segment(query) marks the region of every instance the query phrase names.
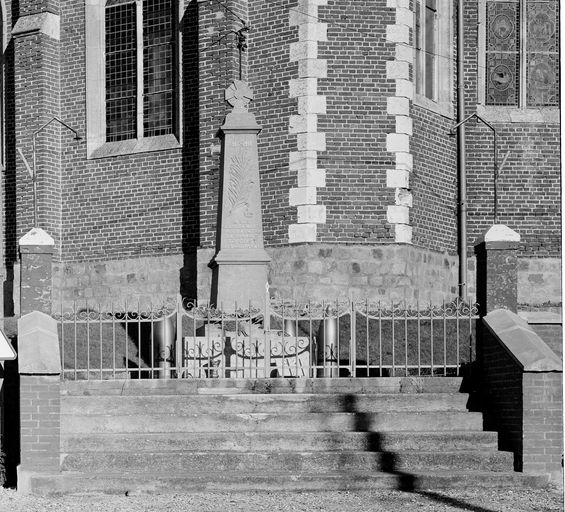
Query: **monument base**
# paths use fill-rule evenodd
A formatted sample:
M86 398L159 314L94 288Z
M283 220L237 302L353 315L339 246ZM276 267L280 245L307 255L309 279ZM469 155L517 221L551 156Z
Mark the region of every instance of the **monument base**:
M264 249L226 249L219 252L214 259L212 264L213 272L213 287L212 302L218 308L226 312L232 312L238 309L247 309L251 306L265 310L265 304L269 257Z

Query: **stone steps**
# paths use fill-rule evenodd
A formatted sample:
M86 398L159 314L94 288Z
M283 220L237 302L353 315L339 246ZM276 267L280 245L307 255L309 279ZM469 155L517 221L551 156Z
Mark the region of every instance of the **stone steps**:
M144 414L127 415L117 414L75 416L67 415L61 416L61 429L63 433L128 432L239 432L332 432L355 431L369 432L392 431L413 431L430 430L448 432L482 430L482 415L478 413L460 412L414 411L406 412L393 412L365 413L309 413L299 414L256 413L234 414L227 413L198 414L179 416L172 414Z
M180 395L209 394L225 395L241 393L275 394L288 393L296 394L305 393L325 394L330 393L346 394L397 393L457 393L464 390L465 384L463 377L381 377L377 378L322 378L318 379L304 378L240 379L218 379L120 380L63 381L62 386L62 394L66 396L122 395L139 396L162 395Z
M110 411L119 411L120 415L151 414L155 412L180 416L187 416L197 414L205 414L214 410L220 410L224 413L238 414L251 413L284 413L288 414L309 413L352 412L359 413L401 411L467 411L466 405L468 399L465 394L436 393L402 394L402 400L398 400L398 393L358 394L334 395L330 394L320 395L312 393L294 394L256 394L240 393L232 395L165 395L135 396L99 396L95 400L88 396L68 396L64 399L62 414L72 416L78 414L87 415L104 415Z
M355 490L388 489L412 491L448 488L458 489L505 488L510 489L548 486L547 476L524 475L516 472L465 471L435 471L386 473L365 472L358 470L320 475L310 472L278 472L274 471L257 473L225 472L212 471L189 475L169 472L159 473L154 471L119 473L102 472L74 473L70 472L54 475L30 475L27 485L39 494L68 493L89 493L100 492L117 494L195 492L216 491L220 489L225 492L264 491L292 491Z
M143 452L85 452L62 455L62 471L78 471L87 472L94 468L98 471L142 471L146 468L151 468L156 472L174 472L191 474L213 470L221 472L227 471L254 472L285 471L323 474L341 471L354 471L360 469L371 472L391 472L409 470L473 470L506 471L511 468L513 459L512 454L494 451L461 451L445 452L436 450L432 451L373 452L363 451L355 452L351 451L281 452L277 451L245 452L221 451L207 452L163 452L159 453Z
M488 450L497 451L497 432L468 431L439 432L380 432L376 433L360 432L247 432L235 434L230 432L211 432L187 434L183 432L151 433L115 433L61 434L61 448L64 453L104 450L116 453L129 452L144 452L207 451L211 452L231 450L235 452L286 451L296 451L298 445L302 451L405 451L421 451L442 450L447 451L470 450Z
M63 382L61 399L61 474L42 477L31 475L28 483L39 492L180 492L215 490L304 490L385 488L430 489L445 487L479 487L538 486L547 484L547 479L513 473L513 454L497 451L497 433L482 431L482 413L468 411L469 395L461 391L467 384L460 378L429 378L395 377L370 379L238 379Z

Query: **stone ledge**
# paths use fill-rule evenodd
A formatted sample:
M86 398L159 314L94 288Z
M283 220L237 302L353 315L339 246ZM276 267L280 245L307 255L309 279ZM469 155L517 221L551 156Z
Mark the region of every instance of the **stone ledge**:
M528 325L526 321L511 311L500 309L493 311L483 318L483 322L510 355L525 372L562 372L562 361Z
M58 41L60 40L60 16L50 12L43 12L20 17L17 21L11 32L13 37L19 37L38 32L42 33Z

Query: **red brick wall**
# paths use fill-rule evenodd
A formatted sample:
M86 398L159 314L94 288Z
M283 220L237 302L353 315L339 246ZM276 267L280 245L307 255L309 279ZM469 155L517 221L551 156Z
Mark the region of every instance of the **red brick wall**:
M486 401L485 429L499 431L499 448L515 452L515 470L533 473L559 473L562 469L563 437L563 415L562 372L524 372L500 344L494 336L483 327L479 338L482 369L483 369L483 390Z
M560 169L559 128L558 124L538 123L507 123L493 122L497 132L500 164L505 153L510 152L506 165L501 172L499 182L499 222L507 225L522 236L520 255L532 257L558 256L560 252ZM493 133L484 126L471 121L467 123L469 231L469 240L473 241L493 223L494 211L493 162ZM466 107L469 114L476 111L478 100L478 64L477 55L478 33L478 21L477 1L465 3L466 40L465 45L465 79Z
M386 170L395 167L394 154L386 152L386 134L395 132L395 117L387 115L386 98L395 95L395 80L386 79L386 62L395 58L395 44L386 42L386 26L396 23L396 10L387 8L385 0L348 2L330 0L327 6L319 8L321 21L328 23L328 42L319 42L319 58L328 60L328 79L319 79L318 94L327 95L327 115L319 115L318 130L326 133L327 151L319 155L319 167L326 169L326 187L318 189L318 203L326 205L328 223L318 226L318 240L322 242L373 242L394 241L394 234L386 220L387 206L394 204L394 189L386 189Z
M412 110L414 135L411 139L411 147L414 157L414 167L410 177L410 184L413 196L413 207L411 211L411 218L413 225L413 243L422 246L441 251L447 251L452 254L457 252L457 197L458 193L457 182L457 137L450 136L449 132L455 121L413 104Z
M522 442L523 427L522 422L522 411L524 406L522 395L522 372L511 357L488 330L482 325L478 335L478 349L482 363L484 384L483 390L485 401L485 429L499 431L499 449L515 452L515 469L521 469Z
M562 472L563 436L563 416L562 373L524 373L523 378L523 433L524 437L523 446L523 471L528 472Z
M20 375L20 436L21 464L24 469L35 471L47 470L58 471L60 467L59 459L60 445L60 376L36 376Z
M558 125L538 124L504 124L496 123L500 163L505 152L510 151L506 165L500 173L498 189L498 222L507 225L521 235L520 254L537 257L558 256L560 252L560 196L559 129ZM468 130L468 162L469 240L475 239L493 224L494 206L494 190L492 160L492 133L485 128L471 125Z
M266 245L273 246L288 243L288 225L296 221L296 208L289 206L289 189L296 186L297 174L289 171L289 151L296 151L296 137L289 135L289 116L297 113L297 99L289 97L289 79L298 77L298 64L289 60L290 44L298 41L298 27L289 27L289 12L291 7L296 7L296 0L279 0L272 2L265 2L261 0L251 0L249 9L251 30L249 38L249 80L256 99L251 105L251 111L255 114L262 131L258 137L259 165L261 184L264 236Z

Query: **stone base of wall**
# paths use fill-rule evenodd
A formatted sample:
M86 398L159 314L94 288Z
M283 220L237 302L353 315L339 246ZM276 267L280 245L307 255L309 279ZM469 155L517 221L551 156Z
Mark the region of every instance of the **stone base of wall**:
M309 243L266 249L271 258L269 278L271 296L301 301L352 297L391 302L405 301L436 304L454 299L458 292L458 256L440 253L408 244L355 245ZM53 269L54 311L60 310L62 300L66 308L83 302L122 305L126 302L136 306L138 299L145 307L149 304L158 305L179 295L209 301L213 271L207 266L214 254L214 249L201 249L191 254L102 261L55 264ZM553 258L521 259L519 265L519 301L524 304L547 303L561 304L560 260ZM474 300L476 277L474 258L469 258L468 289L470 300Z
M272 258L270 272L271 296L303 300L329 299L349 297L396 302L405 300L409 303L440 303L444 300L451 300L457 296L457 258L405 244L380 245L376 246L325 244L306 244L273 249L269 251Z

